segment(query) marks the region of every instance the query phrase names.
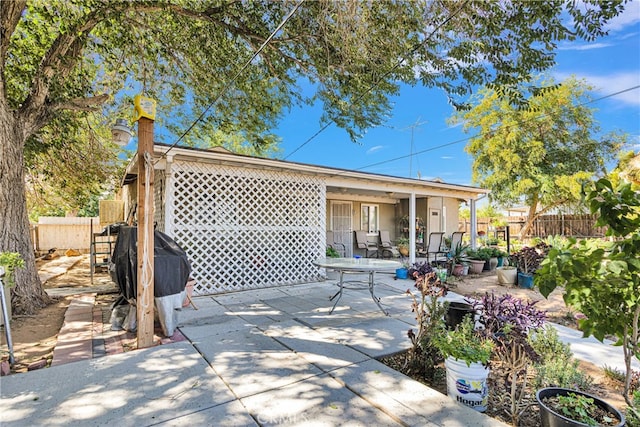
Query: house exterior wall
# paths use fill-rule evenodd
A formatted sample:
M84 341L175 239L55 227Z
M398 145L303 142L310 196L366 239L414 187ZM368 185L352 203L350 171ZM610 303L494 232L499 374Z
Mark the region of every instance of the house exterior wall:
M450 236L453 232L460 231L459 228L459 207L460 203L458 199L450 198L445 198L443 202L443 206L445 207L445 212L443 216L445 219L445 231L447 236Z
M312 262L325 255L326 225L326 186L322 178L282 171L221 165L213 163L176 160L169 165L164 212L164 229L188 254L196 281L194 293L200 295L313 281L321 278L319 269Z

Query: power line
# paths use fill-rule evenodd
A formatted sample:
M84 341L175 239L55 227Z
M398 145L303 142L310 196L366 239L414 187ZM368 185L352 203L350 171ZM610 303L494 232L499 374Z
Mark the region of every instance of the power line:
M474 138L481 137L489 134L491 132L485 132L481 133L477 133L473 135L447 143L416 152L412 154L400 156L394 158L371 164L363 166L353 170L362 170L404 159L411 156L415 155L415 156L464 142L466 142ZM577 107L585 106L594 103L640 88L640 84L632 87L625 89L591 100L578 104ZM524 122L532 121L549 115L551 113L543 113Z
M435 33L457 15L463 8L466 5L467 1L463 1L458 9L437 26L426 36L424 40L415 46L391 68L385 72L375 81L361 94L349 103L352 105L363 98L367 94L377 86L378 86L381 81L388 76L405 62L407 56L414 54L416 52L428 42ZM282 159L286 160L314 139L336 121L334 118L329 118L329 121L322 128L293 150L293 151Z
M269 36L249 59L236 73L232 78L222 89L214 99L197 118L168 149L167 151L163 153L162 157L166 157L169 152L178 145L181 140L194 128L197 123L201 121L208 112L221 98L231 87L239 77L249 66L258 55L262 52L275 36L284 26L299 8L305 0L300 0L278 26Z

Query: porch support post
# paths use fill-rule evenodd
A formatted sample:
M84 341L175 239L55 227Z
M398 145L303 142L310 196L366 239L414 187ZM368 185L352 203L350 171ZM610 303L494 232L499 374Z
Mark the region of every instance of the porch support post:
M472 249L476 249L477 245L477 228L476 205L476 199L471 198L469 203L470 209L470 240Z
M416 217L416 195L412 192L409 199L409 261L411 264L415 263L416 257L416 235L415 231Z

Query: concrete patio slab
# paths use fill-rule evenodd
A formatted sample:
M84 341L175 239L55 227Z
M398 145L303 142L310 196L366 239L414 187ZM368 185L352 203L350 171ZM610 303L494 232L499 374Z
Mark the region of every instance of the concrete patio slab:
M1 378L0 411L3 426L34 426L47 425L76 426L99 425L142 426L170 420L231 402L235 398L224 383L188 342L182 342L96 359L88 360Z
M209 362L216 372L231 388L236 396L241 397L247 396L301 381L322 374L322 371L291 351L283 345L254 328L247 331L234 332L218 337L214 340L199 341L194 344L203 357Z
M310 378L303 382L293 384L241 399L251 414L263 425L306 425L331 427L336 426L398 426L402 424L357 395L342 384L326 375Z

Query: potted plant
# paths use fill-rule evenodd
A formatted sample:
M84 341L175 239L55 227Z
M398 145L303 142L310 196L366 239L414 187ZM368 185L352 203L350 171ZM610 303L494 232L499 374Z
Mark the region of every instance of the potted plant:
M545 298L558 286L563 287L565 303L586 316L579 320L579 326L586 336L592 335L602 342L606 336L615 336L623 351L626 369L623 395L628 405L627 418L640 418L640 408L631 399L632 359L640 357L640 301L637 297L640 286L640 264L640 216L638 210L640 195L629 183L622 182L615 188L608 179L600 179L585 190L585 203L593 213L598 213L597 226L607 226L606 235L614 238L610 241L570 239L566 244L552 248L536 275L536 284Z
M480 412L484 412L487 408L488 394L487 378L489 374L488 364L493 350L493 341L484 337L475 330L471 315L465 317L455 330L450 331L440 330L431 338L433 344L445 358L445 364L447 380L447 394L453 399Z
M326 257L329 258L339 258L340 256L336 249L331 246L327 246L326 249Z
M396 243L398 250L402 256L406 256L405 257L409 255L409 238L405 237L399 237L396 242Z
M500 266L496 267L496 271L498 283L504 285L515 285L517 282L517 268L513 266Z
M466 258L466 252L470 246L461 244L463 243L459 243L450 251L452 266L453 264L452 273L455 276L459 276L463 274L463 270Z
M526 246L511 255L511 259L514 263L518 271L518 286L525 288L533 288L533 275L540 267L541 263L547 255L551 247L542 242L533 247Z
M536 398L540 411L540 419L542 427L549 427L564 426L568 427L577 426L625 426L625 418L621 412L603 400L595 396L577 390L555 387L539 389L536 394Z
M482 272L485 262L481 255L479 254L477 250L471 249L466 250L466 260L469 264L469 274L479 274Z
M493 254L497 259L497 263L496 267L500 267L504 266L505 262L504 262L508 255L506 252L498 248L494 248L494 252Z

